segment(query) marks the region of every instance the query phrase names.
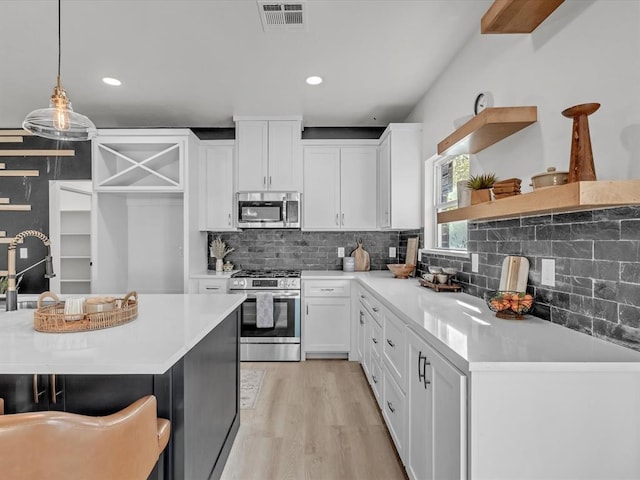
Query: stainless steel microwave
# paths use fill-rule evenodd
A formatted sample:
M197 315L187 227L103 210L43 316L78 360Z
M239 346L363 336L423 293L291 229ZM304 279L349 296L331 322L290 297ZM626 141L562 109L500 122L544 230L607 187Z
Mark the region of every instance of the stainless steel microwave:
M251 193L244 192L237 193L238 209L238 228L300 228L300 194L296 192L261 192Z

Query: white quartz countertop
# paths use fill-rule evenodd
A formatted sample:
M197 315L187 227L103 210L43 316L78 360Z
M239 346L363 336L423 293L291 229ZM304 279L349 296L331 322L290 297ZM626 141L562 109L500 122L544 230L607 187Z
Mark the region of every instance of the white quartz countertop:
M86 332L68 333L41 333L33 330L33 310L27 309L10 312L0 311L0 374L163 374L240 305L246 298L244 294L223 295L179 294L140 294L139 298L138 317L130 323L107 329Z
M303 271L302 280L338 279L353 278L376 294L386 308L404 320L412 330L432 344L462 371L485 370L579 370L583 368L609 370L640 370L640 352L635 351L529 315L523 320L506 320L498 318L489 310L484 300L464 293L448 292L436 292L419 285L417 278L397 279L388 271L354 272L328 271Z

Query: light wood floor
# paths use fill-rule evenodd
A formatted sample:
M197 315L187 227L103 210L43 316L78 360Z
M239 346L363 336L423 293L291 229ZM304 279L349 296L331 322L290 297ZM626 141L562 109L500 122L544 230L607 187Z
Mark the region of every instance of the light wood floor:
M241 368L263 368L267 371L255 409L241 410L241 426L222 476L222 480L241 479L269 480L302 479L337 480L379 479L383 480L406 479L404 470L397 456L372 393L358 363L338 360L313 360L305 362L259 363L243 363Z

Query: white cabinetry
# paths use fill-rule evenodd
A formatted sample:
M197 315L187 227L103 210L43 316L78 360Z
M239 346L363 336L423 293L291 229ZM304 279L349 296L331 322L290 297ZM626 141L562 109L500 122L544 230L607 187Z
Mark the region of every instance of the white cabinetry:
M224 294L228 292L228 288L229 278L221 278L219 279L202 279L198 280L198 293L213 294Z
M303 154L304 181L303 228L307 230L370 230L376 228L376 148L372 146L305 146Z
M192 204L190 195L194 188L187 192L183 180L186 175L189 151L197 154L194 135L188 130L155 130L103 130L93 142L94 191L92 209L92 245L93 259L92 280L93 290L97 292L122 293L134 290L140 293L184 293L188 269L189 249L187 239L197 227L197 211L188 209Z
M304 306L303 329L304 335L303 342L305 354L311 353L332 354L336 353L348 354L350 347L351 304L350 293L350 282L346 280L304 280L303 284Z
M207 141L201 142L200 152L199 199L199 229L203 231L223 231L235 229L234 203L234 141L222 140L220 141Z
M236 137L238 152L238 191L246 191L253 192L270 190L275 191L300 191L301 162L300 158L301 120L242 120L235 117L236 123Z
M381 137L378 152L378 201L377 224L379 228L402 229L412 229L421 227L422 223L422 182L421 136L422 124L418 123L410 123L404 124L394 123L389 125Z
M408 362L406 443L405 462L407 473L411 479L467 479L467 433L467 424L466 417L467 405L466 376L460 372L411 330L407 328L407 340L408 344L407 357Z
M50 290L57 293L66 294L86 294L91 293L91 208L92 188L90 179L82 181L51 181L49 185L49 204L50 236L54 271L57 275L50 280Z
M175 135L168 131L161 132L157 130L104 130L93 141L92 146L94 191L184 191L184 163L187 140L184 135Z

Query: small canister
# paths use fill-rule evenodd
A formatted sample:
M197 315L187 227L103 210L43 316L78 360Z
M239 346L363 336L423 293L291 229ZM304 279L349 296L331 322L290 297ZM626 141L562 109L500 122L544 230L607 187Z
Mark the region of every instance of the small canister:
M355 257L349 257L351 256L347 257L343 257L343 271L348 272L354 272L355 270Z

